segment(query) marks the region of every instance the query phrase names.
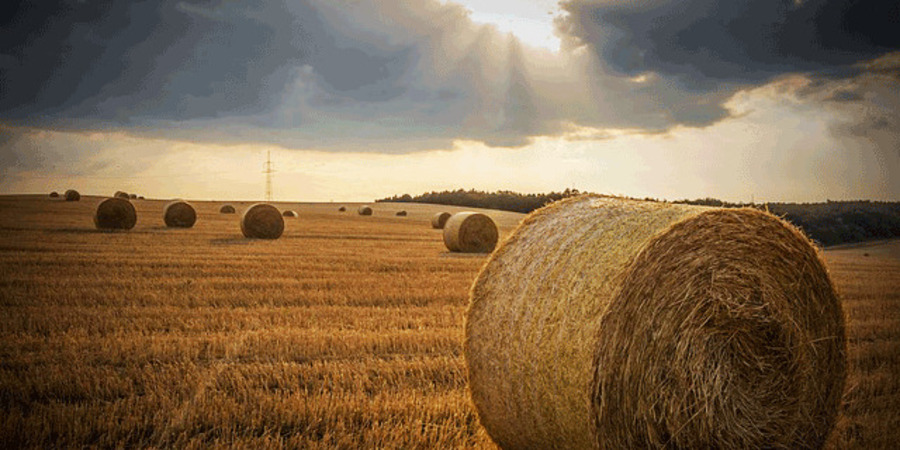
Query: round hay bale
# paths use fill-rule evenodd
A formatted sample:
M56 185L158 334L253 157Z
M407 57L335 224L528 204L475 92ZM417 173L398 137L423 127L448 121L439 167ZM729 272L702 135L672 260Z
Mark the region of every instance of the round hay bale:
M235 208L231 205L226 204L226 205L221 206L219 212L225 214L232 214L236 212Z
M143 200L146 198L143 196L138 196L138 199Z
M296 211L290 210L286 210L282 213L283 217L291 217L293 218L298 217L298 213Z
M164 221L167 227L184 228L189 228L193 226L198 218L194 207L185 201L181 200L176 200L167 204L164 209Z
M407 212L404 210L400 211L399 210L396 214L396 216L407 216Z
M339 207L338 211L342 212L346 211L346 207L344 206L340 206L342 207Z
M446 222L443 228L443 240L448 249L455 252L474 253L489 253L495 248L499 235L497 227L493 220L485 214L473 212L460 212L450 217Z
M79 192L73 189L68 189L70 190L65 191L64 198L65 196L65 201L79 201L81 196Z
M94 222L97 229L119 229L128 230L135 226L137 219L137 215L134 207L129 200L117 197L106 199L99 204L94 215Z
M49 194L50 198L57 198L59 197L59 193L55 191L54 191Z
M248 238L273 239L277 239L282 235L284 228L284 221L282 216L278 209L271 205L267 204L255 204L248 208L244 213L241 220L241 229L244 236Z
M434 214L431 220L432 227L436 229L443 229L447 221L452 215L448 212L441 212Z
M123 191L116 191L113 197L115 198L119 198L130 199L129 194Z
M358 207L358 213L359 215L370 216L374 213L371 207L365 205Z
M138 197L137 195L132 193L133 194L129 194L129 198L132 199L137 199Z
M771 214L753 209L721 209L584 196L562 200L530 214L491 257L472 286L465 327L465 353L471 398L490 437L503 448L538 448L559 446L609 449L634 448L820 448L834 425L846 375L846 346L843 310L817 250L799 230Z

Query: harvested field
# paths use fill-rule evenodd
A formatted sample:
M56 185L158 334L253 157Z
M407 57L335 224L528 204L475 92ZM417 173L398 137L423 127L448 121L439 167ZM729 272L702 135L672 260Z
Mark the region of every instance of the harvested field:
M430 228L433 213L465 209L434 205L378 203L379 215L366 217L338 212L339 204L272 204L280 209L291 207L303 216L303 222L289 221L281 238L275 241L244 239L237 216L218 213L222 202L193 202L199 218L189 234L165 228L158 220L141 220L128 234L95 231L91 215L100 198L88 196L81 202L53 201L43 194L32 196L0 196L0 406L0 441L11 447L242 446L432 448L493 448L468 401L462 352L463 322L468 290L487 255L455 255L445 249L440 231ZM900 242L826 251L826 262L848 313L849 370L843 410L829 444L830 448L892 448L900 439L900 250ZM523 215L482 209L497 222L503 240ZM139 217L161 217L165 201L147 200L135 204ZM241 212L252 202L231 202ZM402 208L409 216L395 217Z

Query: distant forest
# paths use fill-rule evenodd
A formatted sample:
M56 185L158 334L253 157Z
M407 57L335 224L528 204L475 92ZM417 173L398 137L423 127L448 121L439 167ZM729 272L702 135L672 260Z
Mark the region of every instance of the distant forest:
M773 203L761 204L731 203L712 198L691 200L679 200L671 203L726 207L750 207L768 210L801 228L812 239L824 246L900 237L900 202L883 202L863 200L855 201L828 201L824 203ZM473 207L528 213L554 201L583 193L576 189L540 194L523 194L510 191L489 192L459 189L454 191L431 192L415 196L407 194L380 199L375 202L411 202ZM652 198L644 198L649 201L660 201Z

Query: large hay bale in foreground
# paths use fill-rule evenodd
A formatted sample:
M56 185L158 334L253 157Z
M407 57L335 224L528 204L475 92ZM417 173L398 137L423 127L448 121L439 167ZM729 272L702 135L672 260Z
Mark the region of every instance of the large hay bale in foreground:
M358 214L360 215L369 216L373 214L373 211L371 207L365 205L358 207Z
M164 221L167 227L186 228L192 227L195 223L197 219L197 215L194 207L185 201L181 200L176 200L167 204L164 209Z
M49 194L49 196L52 198L57 198L59 197L59 193L55 191L54 191Z
M451 216L450 212L439 212L432 216L431 223L433 228L438 229L443 229L447 221Z
M241 220L241 229L244 236L249 238L272 239L276 239L281 236L284 230L284 220L278 209L271 205L267 204L254 204L245 211Z
M492 251L497 243L499 235L497 227L493 220L485 214L474 212L460 212L450 217L443 228L443 240L448 249L455 252L476 253L488 253Z
M225 214L232 214L236 212L235 208L231 205L226 204L226 205L221 206L219 212Z
M494 253L472 286L466 321L465 354L472 400L489 435L504 448L821 448L835 421L846 374L846 344L842 308L818 252L800 231L776 217L754 209L724 209L579 196L558 202L532 213Z
M298 213L296 211L290 210L286 210L282 213L283 217L291 217L293 218L298 217Z
M130 198L129 194L123 191L116 191L114 194L114 198L119 198L128 199Z
M137 219L137 215L134 207L129 200L117 197L106 199L99 204L95 212L94 221L96 228L101 229L121 229L128 230L135 226Z
M68 189L70 190L65 191L64 198L65 196L65 201L79 201L81 196L79 192L73 189Z

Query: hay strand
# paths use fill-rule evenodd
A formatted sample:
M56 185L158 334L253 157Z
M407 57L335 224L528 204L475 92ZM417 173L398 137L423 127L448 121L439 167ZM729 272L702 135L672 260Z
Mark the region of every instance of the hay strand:
M439 212L432 216L431 223L433 228L438 229L443 229L447 221L451 216L450 212Z
M236 212L235 208L231 205L228 204L221 206L219 212L223 214L232 214Z
M460 212L450 217L446 222L443 228L443 239L446 246L450 251L469 253L488 253L492 251L497 243L499 235L497 227L493 220L485 214L474 212Z
M70 190L65 191L64 198L65 196L65 201L79 201L81 197L80 193L77 191L73 189L68 189Z
M241 220L241 229L244 236L248 238L271 239L276 239L280 237L284 230L284 220L278 209L271 205L267 204L254 204L245 211Z
M770 214L752 209L720 209L595 197L577 197L558 202L532 213L494 253L472 286L466 321L465 353L471 396L482 423L494 441L506 448L580 447L585 448L821 448L835 422L846 373L846 343L842 309L818 252L799 230Z
M365 205L358 207L358 214L361 215L366 216L370 216L374 213L371 207Z
M117 197L106 199L99 204L95 212L94 219L95 228L111 230L118 229L127 230L131 229L135 226L137 219L137 215L134 207L129 200Z
M289 217L294 218L298 217L298 213L296 211L290 210L286 210L282 213L283 217Z
M176 200L166 204L164 211L164 221L167 227L184 228L189 228L193 226L198 218L194 207L185 201L181 200Z

